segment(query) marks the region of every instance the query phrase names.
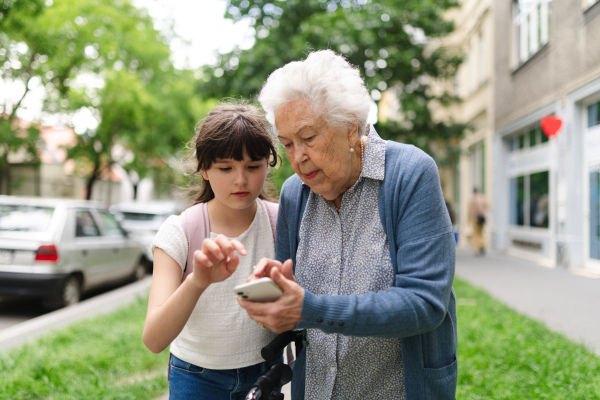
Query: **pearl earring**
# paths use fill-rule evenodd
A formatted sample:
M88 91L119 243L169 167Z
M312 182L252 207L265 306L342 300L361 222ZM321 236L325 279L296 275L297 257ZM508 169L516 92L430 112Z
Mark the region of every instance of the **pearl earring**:
M354 152L354 148L350 147L350 152L353 153Z

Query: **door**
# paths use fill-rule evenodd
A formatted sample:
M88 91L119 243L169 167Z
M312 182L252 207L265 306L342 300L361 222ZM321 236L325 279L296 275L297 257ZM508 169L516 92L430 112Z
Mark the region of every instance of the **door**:
M586 268L595 271L600 272L600 101L593 103L587 107L587 128L585 132L585 154L586 164L584 181L586 186L587 196L584 196L585 206L587 213L589 223L587 228L584 223L586 250Z
M132 274L139 257L139 247L130 239L112 214L103 210L95 210L101 230L102 240L107 248L106 261L111 263L106 267L107 277L113 280L124 278Z
M83 209L79 209L75 211L75 231L74 240L75 246L70 250L74 260L77 260L82 267L82 272L84 275L84 282L87 287L96 285L102 282L105 268L104 264L105 256L107 250L106 246L102 243L100 230L90 210Z

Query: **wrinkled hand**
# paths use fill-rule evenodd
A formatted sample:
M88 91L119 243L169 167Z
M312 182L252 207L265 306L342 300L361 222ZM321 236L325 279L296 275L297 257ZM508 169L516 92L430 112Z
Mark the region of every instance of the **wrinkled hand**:
M283 293L281 297L274 302L262 303L237 298L238 303L244 308L252 319L268 328L275 333L281 333L295 328L300 320L302 320L301 313L304 296L304 289L297 284L292 272L292 261L288 260L282 264L272 260L263 259L257 265L254 272L249 280L257 279L261 277L268 276L282 289Z
M236 250L240 255L247 255L246 250L242 243L237 240L229 240L223 235L218 235L214 240L206 238L203 242L202 249L194 252L193 262L194 268L192 274L187 278L192 280L196 285L203 289L207 288L210 284L223 281L230 277L235 271L239 263L239 258L235 253Z
M252 274L247 278L248 283L253 280L265 277L271 277L272 270L275 268L281 272L287 279L295 281L292 271L292 260L285 261L290 264L285 269L283 268L284 264L276 260L266 258L262 258L254 267Z

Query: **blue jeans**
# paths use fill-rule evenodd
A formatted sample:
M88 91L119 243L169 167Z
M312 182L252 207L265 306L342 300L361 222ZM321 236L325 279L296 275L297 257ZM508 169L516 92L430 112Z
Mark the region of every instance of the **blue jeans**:
M261 375L263 375L275 364L284 362L282 356L277 357L272 361L238 369L220 370L213 370L196 366L181 360L171 354L169 373L169 400L186 400L190 399L199 400L244 400L253 385ZM280 391L280 387L274 390Z

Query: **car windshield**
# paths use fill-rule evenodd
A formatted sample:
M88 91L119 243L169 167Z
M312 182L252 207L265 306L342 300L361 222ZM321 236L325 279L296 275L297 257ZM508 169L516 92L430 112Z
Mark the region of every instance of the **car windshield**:
M10 205L2 204L0 207L0 231L12 231L35 232L44 232L48 230L53 212L55 208L50 207L19 205Z

